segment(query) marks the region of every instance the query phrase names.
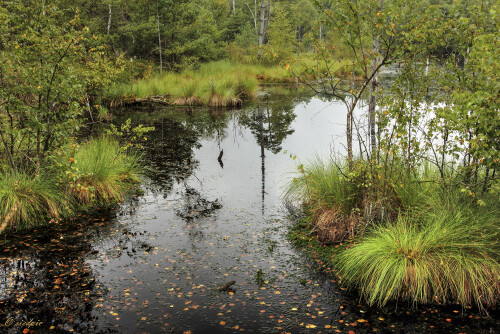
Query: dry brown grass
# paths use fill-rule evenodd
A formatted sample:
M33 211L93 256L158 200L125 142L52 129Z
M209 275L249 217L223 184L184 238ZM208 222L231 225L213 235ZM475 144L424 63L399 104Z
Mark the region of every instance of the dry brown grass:
M216 93L211 95L207 103L208 106L217 108L220 107L241 107L242 105L242 100L238 98L233 97L225 98L219 94Z
M186 98L182 97L179 97L174 99L171 104L173 105L192 106L198 106L203 105L203 102L199 97L195 96L191 96Z
M361 217L354 212L348 215L347 215L337 208L332 208L322 207L314 210L311 222L312 226L313 226L312 231L316 233L321 241L326 242L336 243L344 241L347 238L353 238L363 230L364 230L365 224Z

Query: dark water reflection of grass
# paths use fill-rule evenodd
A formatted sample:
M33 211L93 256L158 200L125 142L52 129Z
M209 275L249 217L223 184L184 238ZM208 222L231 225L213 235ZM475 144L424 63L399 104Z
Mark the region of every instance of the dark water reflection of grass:
M343 136L343 127L338 125L345 119L342 106L292 90L274 87L241 110L227 111L173 108L152 110L148 108L123 110L117 121L131 117L134 122L155 126L145 145L143 160L148 169L143 187L144 196L130 198L110 212L51 225L18 237L9 236L0 240L0 325L9 319L43 321L43 326L32 328L37 333L142 333L234 333L242 331L249 333L350 333L448 333L487 333L499 323L494 310L490 319L471 310L462 310L457 306L412 308L407 305L390 305L384 309L370 308L337 286L336 277L317 272L318 263L296 251L285 238L289 224L280 198L283 182L297 163L285 150L303 159L316 153L330 155L330 144ZM1 327L0 332L20 333L23 327ZM233 291L218 291L218 287L234 280ZM222 165L216 159L223 149Z

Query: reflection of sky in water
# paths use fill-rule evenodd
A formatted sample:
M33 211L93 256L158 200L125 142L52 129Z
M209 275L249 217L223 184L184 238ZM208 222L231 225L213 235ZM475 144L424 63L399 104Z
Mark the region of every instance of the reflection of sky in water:
M344 133L345 109L343 105L338 103L325 102L318 99L314 99L308 103L302 102L295 107L296 117L290 127L295 131L283 140L281 152L275 154L265 149L265 200L266 206L274 206L279 204L284 184L291 176L299 162L303 162L318 155L328 158L333 144L336 148L341 143L345 143ZM219 144L224 150L223 160L225 168L221 169L216 159L220 150L216 140L203 140L201 148L195 151L196 159L201 162L194 173L199 179L202 174L204 191L210 198L221 198L231 206L243 208L258 207L262 199L262 163L260 147L256 143L256 137L246 128L240 128L235 135L229 131L228 136ZM195 185L200 182L195 178L190 178L189 185ZM229 124L229 129L237 126L235 117ZM297 156L297 160L290 159L290 154Z

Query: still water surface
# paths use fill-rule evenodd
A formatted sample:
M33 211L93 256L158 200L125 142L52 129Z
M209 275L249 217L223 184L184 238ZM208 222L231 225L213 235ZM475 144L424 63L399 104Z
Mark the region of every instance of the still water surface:
M315 262L308 262L285 238L290 223L282 199L283 189L298 164L316 156L328 157L343 149L345 110L342 104L288 90L275 88L262 92L257 102L237 111L192 110L167 108L161 110L133 109L123 110L117 122L130 118L135 122L155 126L145 145L144 161L148 169L143 186L144 195L131 198L110 212L103 212L99 218L78 217L71 223L52 224L22 237L2 241L0 262L0 333L20 333L26 326L4 325L10 319L43 322L30 328L36 333L186 333L282 333L372 333L491 333L498 323L495 310L489 318L458 306L412 308L407 305L390 305L383 309L369 308L354 295L341 290L335 277L317 273ZM232 281L231 291L220 291L216 288ZM216 160L223 149L222 164ZM255 279L262 272L262 282Z

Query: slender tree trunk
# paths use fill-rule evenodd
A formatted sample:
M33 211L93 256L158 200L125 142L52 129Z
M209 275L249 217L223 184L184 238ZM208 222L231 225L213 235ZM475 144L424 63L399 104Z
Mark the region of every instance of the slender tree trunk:
M253 20L254 24L254 28L256 32L258 32L257 27L256 9L257 10L256 0L254 2L254 10L253 12L247 0L245 0L245 3L247 7L248 8Z
M262 54L262 47L264 43L266 30L265 31L266 25L266 10L267 6L266 5L266 0L262 0L261 2L260 9L260 21L259 25L258 44L259 48L258 53L258 60L260 61Z
M14 162L13 156L9 147L6 139L5 139L3 131L2 131L0 127L0 136L2 140L2 142L6 150L9 161L9 165L10 164L12 169L15 171L17 170L16 166Z
M271 0L268 0L267 5L266 21L264 35L265 37L267 34L267 33L269 26L270 18L270 14Z
M159 8L159 1L157 0L157 22L158 40L159 51L160 69L160 73L162 73L163 66L162 57L161 37L160 28Z
M346 134L347 146L348 156L349 168L352 169L353 167L352 134L352 123L353 111L356 105L357 101L356 97L357 96L353 95L352 100L348 108L346 122ZM351 94L354 94L355 77L354 68L354 62L353 67L351 81Z
M235 6L235 0L232 1L233 7L233 12L234 14L236 9Z
M369 129L371 148L371 154L373 158L377 150L376 133L376 92L378 85L378 73L375 73L372 79L371 86L371 92L369 102ZM372 71L376 71L377 66L379 59L379 51L380 53L379 44L379 36L374 36L373 47L374 58L372 62ZM383 8L383 0L380 0L380 12Z
M111 4L108 4L109 11L108 22L107 29L107 33L109 36L111 26L112 18L112 9Z
M371 86L371 92L369 102L369 129L371 149L372 158L376 152L377 147L376 136L376 92L378 85L378 74L375 74L372 79ZM379 51L379 45L378 38L374 38L374 51L377 55ZM378 61L378 57L375 57L372 64L372 70L375 70Z

